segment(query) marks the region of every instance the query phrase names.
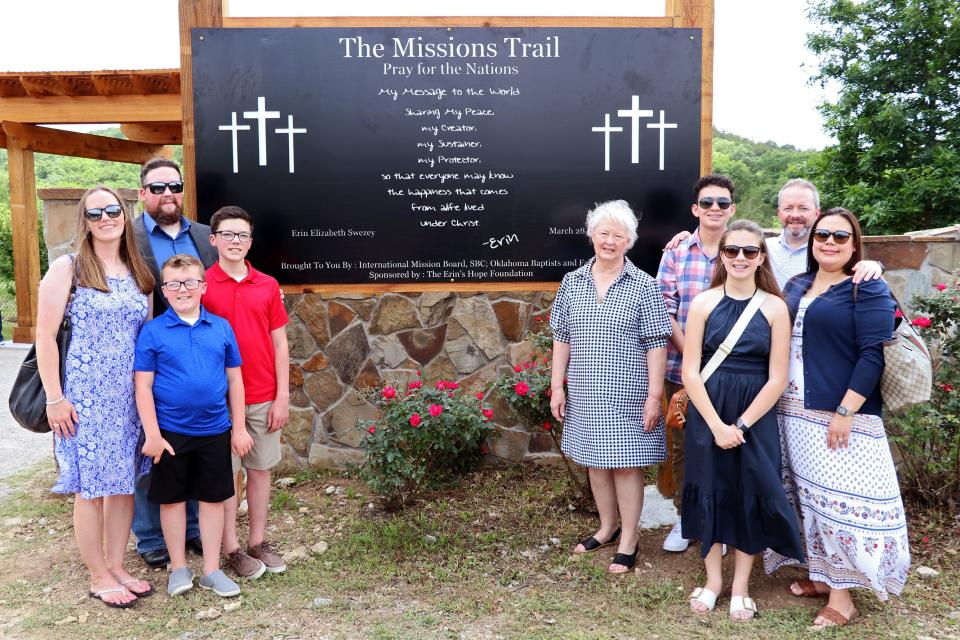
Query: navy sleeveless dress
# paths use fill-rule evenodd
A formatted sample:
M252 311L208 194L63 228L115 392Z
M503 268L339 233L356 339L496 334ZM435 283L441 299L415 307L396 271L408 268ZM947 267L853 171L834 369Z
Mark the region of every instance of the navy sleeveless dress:
M775 410L769 411L747 431L744 444L726 451L717 446L706 422L691 401L685 431L685 480L682 499L682 534L685 539L701 540L701 556L705 557L714 543L723 543L749 554L759 553L769 548L784 556L801 560L804 556L796 515L786 498L780 475L781 455L778 423ZM751 320L736 346L705 384L709 397L722 420L727 424L734 424L766 384L768 376L771 330L762 312L758 311ZM706 319L702 363L708 362L750 302L724 296Z

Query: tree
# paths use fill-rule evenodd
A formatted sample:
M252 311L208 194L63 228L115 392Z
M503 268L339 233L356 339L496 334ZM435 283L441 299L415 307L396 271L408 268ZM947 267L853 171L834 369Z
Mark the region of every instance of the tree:
M821 187L826 203L841 204L858 213L868 233L899 233L907 230L945 226L960 222L960 209L954 200L960 189L960 3L956 0L817 0L810 9L810 18L824 26L821 32L808 35L808 47L820 58L819 73L813 77L823 85L836 82L841 86L838 100L821 105L827 128L839 142L808 162L810 177Z

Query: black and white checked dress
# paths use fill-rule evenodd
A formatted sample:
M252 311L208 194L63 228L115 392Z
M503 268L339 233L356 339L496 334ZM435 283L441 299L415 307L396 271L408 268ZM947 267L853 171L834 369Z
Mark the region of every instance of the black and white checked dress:
M602 304L597 304L597 293L591 273L594 258L582 267L565 275L553 305L550 321L555 341L570 344L566 410L561 449L578 464L594 468L620 468L639 467L660 462L666 459L664 428L662 422L649 433L643 431L643 406L647 397L648 383L646 352L650 349L665 347L672 331L660 288L652 277L638 268L627 258L622 272L609 288Z

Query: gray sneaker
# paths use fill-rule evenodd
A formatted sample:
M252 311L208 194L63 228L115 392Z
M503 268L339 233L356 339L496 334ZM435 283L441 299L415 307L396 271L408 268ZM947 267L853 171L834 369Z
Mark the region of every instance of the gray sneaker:
M267 571L273 573L282 573L286 570L286 566L282 558L273 549L268 542L264 541L259 544L252 547L248 547L247 552L249 556L262 562L265 566Z
M167 592L172 597L189 590L193 587L193 581L194 575L190 568L186 567L182 567L171 572L168 578Z
M224 560L227 568L237 576L251 580L257 579L266 571L266 567L263 561L253 558L238 548L237 550L224 556Z
M202 577L199 582L201 588L214 591L218 595L222 597L231 597L239 595L241 592L240 587L221 570L218 569L213 572Z

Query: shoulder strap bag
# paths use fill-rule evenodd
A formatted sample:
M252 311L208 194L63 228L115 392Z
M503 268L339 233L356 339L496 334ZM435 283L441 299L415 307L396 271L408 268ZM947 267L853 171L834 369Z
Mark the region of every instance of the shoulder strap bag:
M758 289L726 337L717 350L701 371L701 379L705 383L721 364L726 357L730 354L744 332L749 322L769 295L767 292ZM683 429L685 425L689 399L685 389L680 389L670 399L665 417L665 423L668 427Z
M884 366L880 382L881 395L885 409L894 414L900 413L914 405L929 402L932 394L933 368L932 359L928 349L919 333L913 325L903 306L891 290L890 295L903 316L896 319L893 337L883 343ZM857 289L855 285L853 298L856 305Z
M39 373L36 355L35 343L30 349L18 372L12 387L9 399L9 407L12 417L24 428L35 433L47 433L51 431L46 413L46 396ZM62 388L64 381L64 366L72 332L71 320L66 310L69 309L76 287L77 280L75 256L71 256L74 270L71 282L70 296L56 338L59 356L59 373Z

